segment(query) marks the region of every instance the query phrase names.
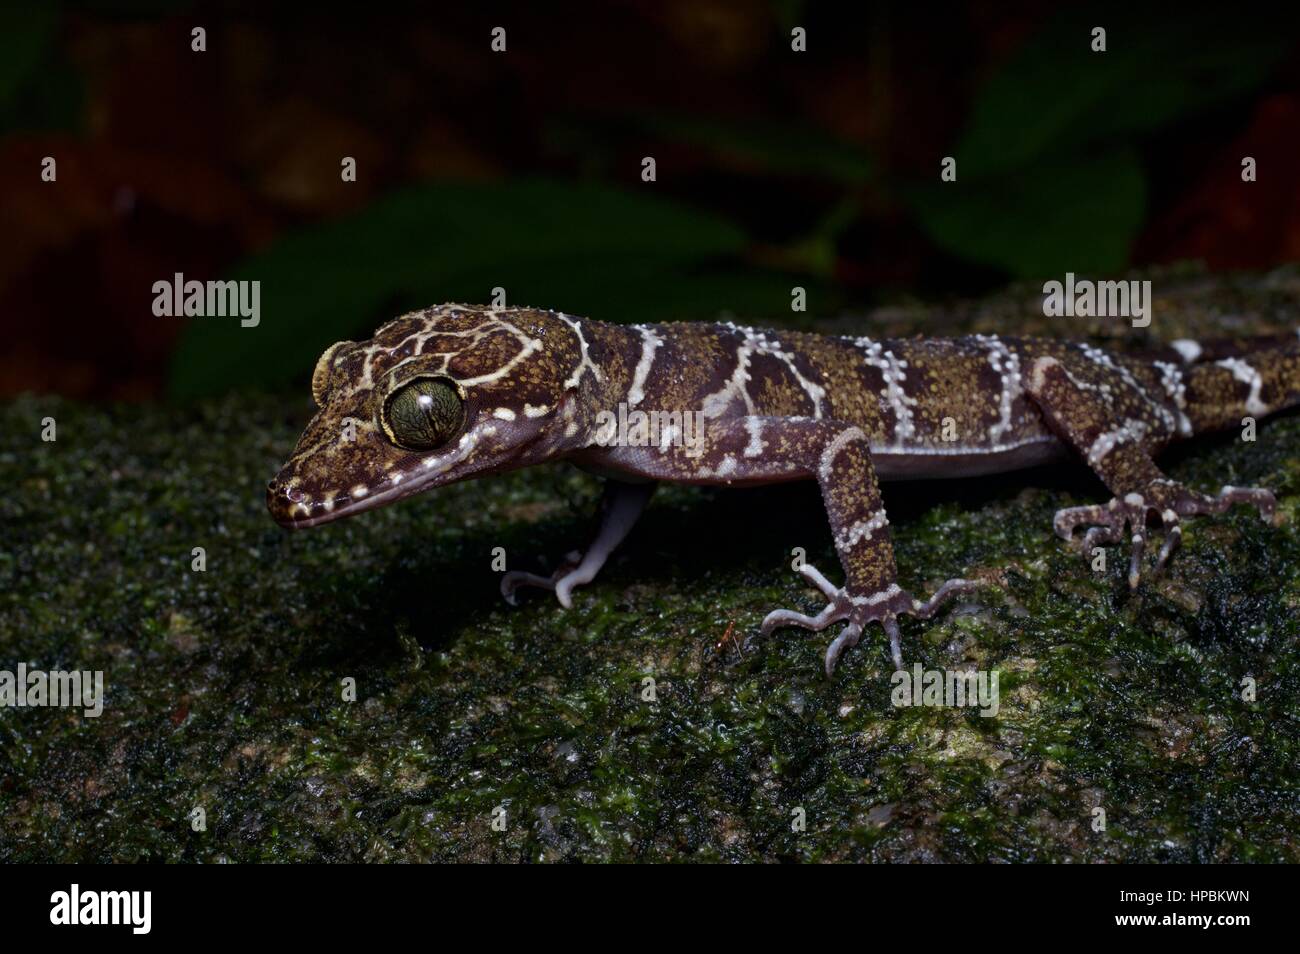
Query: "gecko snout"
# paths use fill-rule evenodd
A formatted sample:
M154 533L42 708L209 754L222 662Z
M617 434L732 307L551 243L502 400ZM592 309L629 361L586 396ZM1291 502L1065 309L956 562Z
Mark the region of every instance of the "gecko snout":
M268 482L266 493L266 505L273 519L282 526L292 527L303 517L307 516L310 511L300 491L277 475Z

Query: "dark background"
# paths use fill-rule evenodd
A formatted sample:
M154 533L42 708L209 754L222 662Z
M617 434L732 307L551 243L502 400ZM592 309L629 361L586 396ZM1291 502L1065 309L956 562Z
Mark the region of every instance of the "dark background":
M1293 20L1230 3L1204 9L1042 5L1037 3L857 4L671 0L601 3L311 7L253 4L49 3L10 9L0 32L0 313L5 329L0 394L30 390L99 399L185 398L240 387L301 387L317 354L334 339L362 336L399 311L445 300L485 301L499 284L512 304L536 304L607 320L706 319L729 313L748 321L793 323L904 298L978 295L1013 281L1197 260L1211 269L1265 268L1300 258L1300 49ZM151 285L180 271L189 279L244 278L262 281L262 325L241 330L235 318L156 318ZM791 286L808 288L809 315L790 314ZM939 183L942 156L958 157L958 182ZM1107 53L1089 51L1091 27L1107 27ZM41 157L58 159L57 183L40 181ZM358 182L340 181L341 157L357 158ZM807 53L790 51L792 27L807 28ZM507 28L507 52L491 52L492 26ZM1241 182L1240 160L1257 159L1259 181ZM657 159L657 182L641 182L641 157ZM192 27L207 29L207 52L191 51Z

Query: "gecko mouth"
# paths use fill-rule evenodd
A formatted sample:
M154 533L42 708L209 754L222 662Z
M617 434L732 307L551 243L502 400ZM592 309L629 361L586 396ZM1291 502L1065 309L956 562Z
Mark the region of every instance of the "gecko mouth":
M277 477L267 484L266 504L271 516L279 525L289 529L305 529L369 510L418 491L418 487L402 484L394 484L379 492L369 493L362 487L363 496L345 494L316 499Z
M419 466L398 469L375 485L358 483L343 491L317 495L303 491L299 477L288 466L267 484L266 504L274 520L285 528L300 529L318 525L372 509L421 492L435 486L468 476L461 467L477 446L479 452L470 469L475 473L489 472L503 462L512 447L517 448L522 444L517 440L501 446L483 447L482 438L497 436L504 422L492 421L463 435L458 444L445 455L422 459Z

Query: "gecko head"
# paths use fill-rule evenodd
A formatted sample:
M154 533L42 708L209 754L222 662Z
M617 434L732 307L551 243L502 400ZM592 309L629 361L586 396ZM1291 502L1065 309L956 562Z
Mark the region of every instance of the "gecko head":
M288 460L267 488L267 505L274 519L286 527L307 527L370 509L441 485L539 462L581 437L579 389L585 348L573 319L547 311L448 305L402 316L380 328L368 342L336 342L320 356L312 376L312 394L318 409Z

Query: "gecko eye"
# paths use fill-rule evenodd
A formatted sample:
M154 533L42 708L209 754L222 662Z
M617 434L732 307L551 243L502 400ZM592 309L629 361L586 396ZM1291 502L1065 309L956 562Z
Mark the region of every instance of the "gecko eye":
M398 445L411 450L431 450L446 443L461 429L465 418L464 404L456 385L444 378L418 378L395 390L385 402L382 418L383 427L391 440Z

